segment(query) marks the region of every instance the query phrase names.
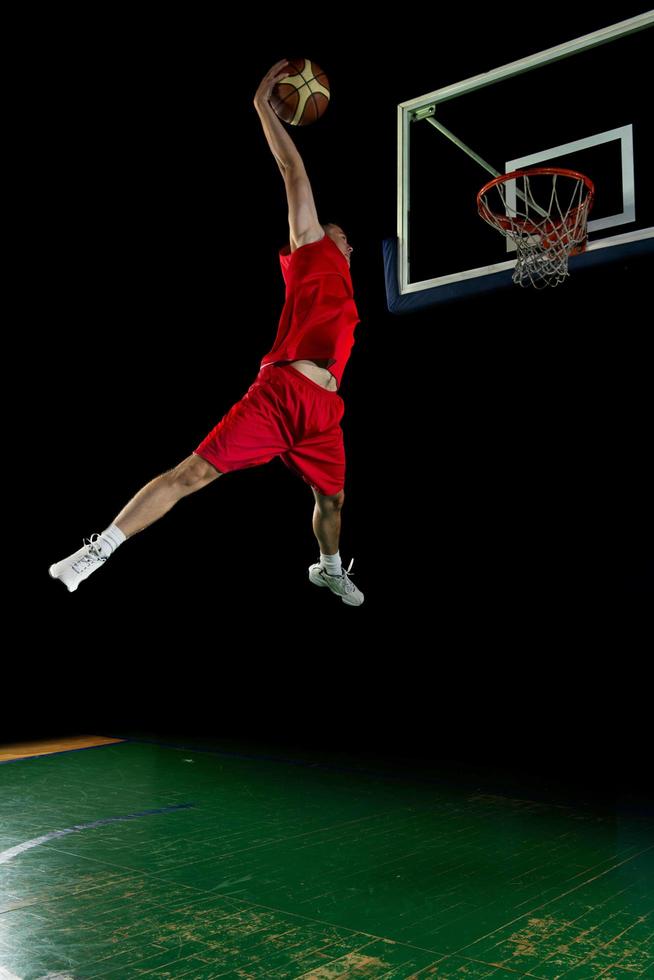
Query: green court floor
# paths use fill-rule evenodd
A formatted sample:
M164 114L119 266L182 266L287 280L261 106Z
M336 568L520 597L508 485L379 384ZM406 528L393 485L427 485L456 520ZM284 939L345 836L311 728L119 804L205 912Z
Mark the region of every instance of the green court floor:
M465 977L629 980L654 975L654 818L638 809L624 813L490 792L445 779L438 782L298 760L127 741L117 744L0 764L0 978L199 978L390 978Z

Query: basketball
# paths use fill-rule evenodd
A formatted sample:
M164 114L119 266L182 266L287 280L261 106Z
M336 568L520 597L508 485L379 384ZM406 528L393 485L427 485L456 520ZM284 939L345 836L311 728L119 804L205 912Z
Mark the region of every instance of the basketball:
M317 121L324 113L329 103L330 95L330 86L326 75L316 63L308 59L288 59L287 70L291 73L274 87L271 94L270 105L280 119L291 125L304 126Z

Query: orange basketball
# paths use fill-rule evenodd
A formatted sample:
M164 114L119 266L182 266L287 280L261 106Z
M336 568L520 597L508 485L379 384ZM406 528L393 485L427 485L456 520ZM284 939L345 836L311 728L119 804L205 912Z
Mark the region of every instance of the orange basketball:
M271 93L270 104L278 117L288 124L303 126L314 122L321 117L329 104L330 92L329 82L326 75L316 63L305 59L289 59L286 68L291 74L275 85Z

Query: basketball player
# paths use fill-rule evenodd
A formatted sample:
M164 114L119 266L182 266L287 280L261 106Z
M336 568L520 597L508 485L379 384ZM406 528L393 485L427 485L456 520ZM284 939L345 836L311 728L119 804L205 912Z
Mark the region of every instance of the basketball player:
M269 146L281 172L287 194L290 241L278 254L287 291L274 345L261 362L259 374L241 400L235 404L193 452L173 468L144 485L103 532L85 540L83 548L49 567L49 575L62 581L71 592L110 557L121 543L162 517L182 498L191 494L228 472L263 464L277 456L312 488L315 501L312 527L320 546L320 561L309 567L310 582L329 588L348 605L361 605L364 597L347 573L342 567L339 549L341 514L344 498L345 456L341 423L345 405L337 390L354 341L354 328L359 321L349 269L352 247L340 226L319 222L308 176L297 148L269 104L274 85L290 74L285 59L272 66L261 82L253 100Z

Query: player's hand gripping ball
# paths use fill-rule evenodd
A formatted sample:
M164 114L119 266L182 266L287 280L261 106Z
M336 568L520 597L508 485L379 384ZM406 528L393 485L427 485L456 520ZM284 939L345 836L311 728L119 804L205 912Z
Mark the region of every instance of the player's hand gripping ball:
M314 122L321 117L329 104L330 92L329 82L326 75L316 63L305 59L289 58L286 69L290 74L275 85L271 93L270 104L279 118L288 124L303 126Z

